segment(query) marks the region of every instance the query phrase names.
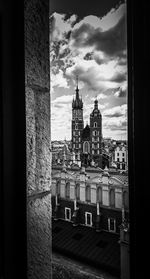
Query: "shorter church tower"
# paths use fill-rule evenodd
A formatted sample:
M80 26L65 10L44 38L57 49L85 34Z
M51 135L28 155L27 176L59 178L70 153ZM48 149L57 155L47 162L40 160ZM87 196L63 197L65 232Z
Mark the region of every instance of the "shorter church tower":
M77 78L76 95L74 100L73 98L72 107L72 149L75 153L75 156L78 161L79 159L79 157L82 151L82 132L84 127L83 116L83 104L82 100L79 95L78 83L78 79Z
M100 167L102 167L102 150L101 146L102 138L102 117L99 109L98 108L98 101L97 98L94 102L94 108L91 114L90 115L90 141L91 147L90 145L91 153L90 151L92 159L95 163L97 165Z

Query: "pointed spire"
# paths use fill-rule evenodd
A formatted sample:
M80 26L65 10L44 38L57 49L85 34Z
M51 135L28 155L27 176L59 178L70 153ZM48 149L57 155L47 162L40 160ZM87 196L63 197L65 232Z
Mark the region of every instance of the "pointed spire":
M78 74L76 77L76 87L78 90Z
M98 105L97 94L94 102L94 109L98 109Z
M79 100L79 94L78 81L78 74L76 77L76 100Z

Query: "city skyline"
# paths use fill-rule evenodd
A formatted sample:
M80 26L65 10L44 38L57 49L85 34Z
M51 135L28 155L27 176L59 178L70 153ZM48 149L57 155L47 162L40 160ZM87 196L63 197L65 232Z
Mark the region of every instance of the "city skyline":
M91 14L81 17L76 13L72 13L55 11L50 15L51 29L50 39L51 73L51 118L52 128L51 130L52 140L71 140L72 99L75 95L76 81L76 77L78 74L79 93L83 101L83 109L84 125L89 122L89 117L94 105L95 98L97 98L99 103L99 108L102 115L102 131L103 137L110 137L116 140L127 139L127 60L126 37L126 4L121 2L116 6L109 7L103 16L97 10L97 14Z

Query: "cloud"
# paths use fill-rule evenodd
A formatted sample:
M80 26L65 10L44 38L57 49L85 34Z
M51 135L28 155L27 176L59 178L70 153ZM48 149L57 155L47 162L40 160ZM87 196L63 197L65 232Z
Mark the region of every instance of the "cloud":
M55 12L51 17L50 24L51 22L51 40L59 41L64 39L66 34L70 31L71 31L73 22L77 21L76 20L76 15L72 15L68 20L65 20L66 15L64 14L60 14Z
M127 82L126 82L118 88L115 92L114 96L117 97L121 98L126 97L127 93Z
M101 93L97 95L96 98L98 100L102 100L107 98L108 96L102 93ZM91 98L92 101L96 100L95 99L95 97Z
M52 103L51 110L51 125L52 135L52 139L55 139L60 140L65 138L70 138L71 136L71 115L72 111L71 108L71 104L67 103L63 103L62 102L60 98L58 99L57 97L57 104L55 101ZM65 97L63 101L63 102L65 101ZM59 104L58 102L59 100Z
M76 48L79 47L87 47L85 46L93 47L94 50L102 51L103 52L108 56L112 58L113 57L120 57L125 49L126 49L126 32L125 28L126 24L125 20L125 16L122 16L116 25L105 31L103 31L100 27L96 28L93 27L90 23L91 22L87 23L83 22L81 26L78 28L74 28L71 35L71 45Z
M57 74L53 74L52 71L50 76L51 78L51 91L53 94L54 88L55 86L60 87L68 88L69 87L67 81L65 77L64 79L64 74L62 70L60 69L58 73Z
M127 104L124 104L124 105L113 107L104 111L103 114L104 117L108 117L112 118L113 117L117 118L121 116L126 116L127 112Z
M118 88L120 84L122 78L123 81L124 79L124 73L118 73L118 68L116 63L118 62L114 61L110 61L106 64L99 65L93 60L89 60L89 61L81 59L78 57L79 58L75 58L76 62L74 65L66 69L66 76L71 79L75 77L74 76L78 75L79 76L79 80L83 82L87 86L89 90L99 91L101 90L103 91L109 88L114 89Z
M59 97L57 97L54 101L53 99L52 104L56 104L60 103L63 104L72 102L73 98L73 95L64 95Z

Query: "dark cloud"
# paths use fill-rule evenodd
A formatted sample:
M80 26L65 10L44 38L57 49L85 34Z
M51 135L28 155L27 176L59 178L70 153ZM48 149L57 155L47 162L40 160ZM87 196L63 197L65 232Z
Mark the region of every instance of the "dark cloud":
M96 63L99 65L106 63L109 61L110 61L110 59L106 57L104 58L102 58L98 55L93 55L93 57Z
M92 60L93 58L93 52L89 53L87 53L84 57L83 59L86 60Z
M115 94L115 96L121 98L126 97L127 93L127 90L125 89L119 88Z
M94 46L96 50L104 52L106 56L113 57L120 57L123 55L124 51L126 48L126 32L125 28L126 28L125 16L123 16L116 25L112 28L106 31L103 31L99 28L94 29L93 27L88 24L83 24L77 29L72 32L72 38L74 41L74 46L77 47Z
M110 118L115 117L120 117L124 115L124 113L120 112L113 112L115 113L105 114L105 117L112 117Z
M125 2L125 0L94 0L90 1L84 0L78 0L74 1L68 0L51 0L50 3L50 14L52 14L55 12L65 14L69 14L70 17L72 14L76 14L79 15L80 19L90 14L96 15L102 17L108 13L112 8L117 8L120 4Z
M115 74L110 80L114 82L121 83L125 81L126 81L126 73L115 73Z

